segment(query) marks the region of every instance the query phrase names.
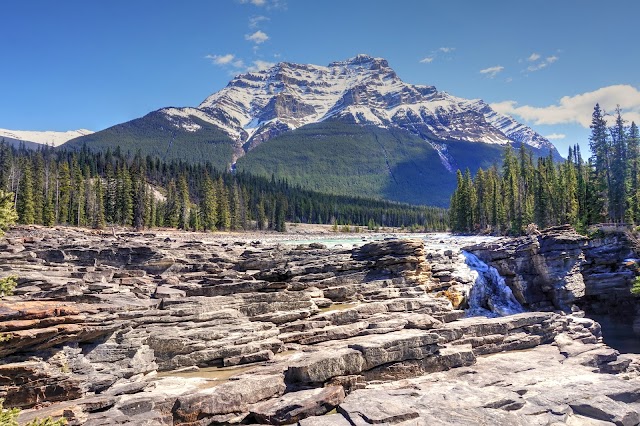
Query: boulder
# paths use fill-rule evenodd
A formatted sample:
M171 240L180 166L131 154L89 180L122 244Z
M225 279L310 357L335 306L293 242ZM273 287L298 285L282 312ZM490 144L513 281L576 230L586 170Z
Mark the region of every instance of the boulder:
M332 410L342 402L345 396L342 386L328 386L323 388L319 388L287 393L276 399L259 403L251 407L251 413L259 423L283 425L284 424L291 424L311 416L321 416Z

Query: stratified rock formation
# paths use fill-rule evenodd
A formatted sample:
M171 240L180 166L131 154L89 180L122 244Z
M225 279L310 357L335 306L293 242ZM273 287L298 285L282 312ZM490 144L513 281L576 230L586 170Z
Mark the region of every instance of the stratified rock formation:
M54 230L25 229L11 232L1 243L0 274L19 277L15 295L0 302L0 398L5 398L5 405L23 408L21 420L62 414L73 424L100 425L198 425L248 423L320 425L377 424L579 424L584 420L637 425L640 393L636 358L622 355L601 343L599 324L576 313L528 312L497 318L465 317L464 306L464 288L473 284L458 271L465 260L455 247L426 248L423 240L380 240L351 249L326 247L321 244L281 245L247 241L221 242L203 234L198 242L189 234L160 235L135 233L115 236L62 228Z
M576 233L569 225L550 228L539 234L475 245L465 248L498 270L521 303L532 310L550 310L557 309L570 312L573 304L601 313L634 314L636 302L629 294L640 260L640 246L632 235L620 229L601 229L591 239Z

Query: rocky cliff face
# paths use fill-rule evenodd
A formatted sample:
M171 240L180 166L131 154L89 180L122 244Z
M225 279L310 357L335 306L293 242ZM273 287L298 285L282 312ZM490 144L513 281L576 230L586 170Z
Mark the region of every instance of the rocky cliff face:
M248 240L219 242L201 234L201 241L187 235L126 234L116 237L69 229L45 230L30 229L12 233L1 243L0 266L3 275L18 275L16 294L0 303L0 394L8 406L24 407L21 419L63 414L73 424L101 425L108 424L188 425L250 423L316 425L377 424L546 424L596 419L623 424L637 424L640 392L635 372L639 362L601 344L598 324L581 316L546 312L528 312L500 318L469 317L452 305L452 291L469 283L454 273L459 254L450 248L428 249L421 240L382 240L351 249L324 247L321 243L283 246Z
M640 254L636 240L625 232L614 230L603 231L590 238L577 234L571 227L555 227L544 231L540 234L513 239L505 239L488 244L482 244L465 248L499 270L520 302L531 309L546 310L559 309L569 312L573 304L600 313L631 314L635 312L636 301L629 293L636 275Z
M334 62L326 66L282 62L266 70L238 75L222 90L210 96L196 108L166 108L161 111L175 127L193 132L199 131L198 119L211 123L222 129L240 145L250 149L271 138L302 126L331 119L337 119L356 124L366 124L385 128L392 127L401 128L426 140L442 154L442 160L446 163L446 145L437 142L456 140L494 144L520 143L557 154L554 145L531 129L505 115L498 113L481 100L467 100L439 91L433 86L412 85L402 81L385 59L359 55L344 61Z

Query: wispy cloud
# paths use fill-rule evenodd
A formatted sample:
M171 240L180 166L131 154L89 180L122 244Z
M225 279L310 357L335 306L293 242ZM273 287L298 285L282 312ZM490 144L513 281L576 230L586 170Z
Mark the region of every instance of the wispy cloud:
M255 6L261 7L265 7L270 10L274 9L278 9L287 10L287 5L286 0L236 0L242 4L251 4Z
M565 134L557 133L551 133L553 134L546 135L545 138L551 140L559 140L567 138Z
M524 69L523 72L533 72L541 70L545 68L559 60L558 56L553 55L543 58L541 54L537 53L532 53L525 61L532 63ZM524 62L521 59L520 62Z
M260 15L256 15L258 16L253 16L249 18L249 28L254 29L258 28L261 24L263 22L269 21L271 19L268 17Z
M249 41L253 42L256 44L261 44L268 40L269 39L268 35L264 32L260 30L259 30L251 34L249 34L245 35L245 39Z
M504 70L503 66L497 65L499 66L495 66L483 69L479 71L480 73L485 75L490 78L494 78L496 75Z
M530 72L534 72L542 69L547 67L549 65L545 62L540 62L533 65L528 66L526 70Z
M254 62L253 60L253 65L248 67L247 70L251 72L256 71L260 71L268 69L274 66L276 64L275 63L262 60L255 60Z
M266 0L237 0L242 4L252 4L259 7L264 6L268 3L267 2Z
M534 62L541 58L541 55L537 53L533 52L527 59L527 61L532 62Z
M498 112L515 116L538 125L578 124L586 128L590 126L594 106L597 102L606 111L613 111L618 104L622 110L623 116L626 120L640 123L640 90L630 85L614 85L572 96L564 96L555 104L543 107L537 107L525 105L519 107L516 101L510 100L492 104L491 107Z
M244 64L243 60L239 59L233 54L217 55L212 55L210 54L205 56L205 59L209 59L213 64L224 67L243 68Z
M446 54L450 54L457 49L454 47L439 47L438 49L431 51L429 55L420 60L419 59L419 63L424 63L426 64L434 62L438 57L444 56L447 58ZM452 59L449 56L448 59Z

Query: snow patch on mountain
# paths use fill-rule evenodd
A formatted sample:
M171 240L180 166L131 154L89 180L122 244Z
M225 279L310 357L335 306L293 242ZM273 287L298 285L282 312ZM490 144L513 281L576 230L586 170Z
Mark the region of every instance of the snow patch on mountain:
M456 140L503 145L521 142L536 148L555 149L549 141L528 127L503 114L499 114L483 101L459 98L438 90L432 86L408 84L402 81L384 59L360 55L353 58L323 66L282 62L266 70L246 73L237 76L223 89L207 98L196 108L169 108L161 110L174 126L194 133L201 128L193 117L218 126L247 151L279 134L310 124L335 119L387 128L394 127L404 129L424 139L437 149L446 166L453 167L447 160L446 144Z
M56 147L74 138L94 133L93 131L85 129L74 130L62 132L54 131L30 131L16 130L0 129L0 141L4 138L17 141L31 142Z

